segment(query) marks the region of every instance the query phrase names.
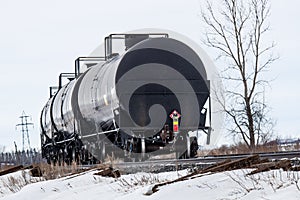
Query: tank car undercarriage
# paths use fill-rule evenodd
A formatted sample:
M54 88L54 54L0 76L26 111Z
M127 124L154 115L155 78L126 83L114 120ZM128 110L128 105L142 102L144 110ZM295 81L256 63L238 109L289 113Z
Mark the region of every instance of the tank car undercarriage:
M193 157L197 156L198 145L196 137L188 137L183 134L179 134L175 140L174 136L166 135L162 137L163 131L160 135L156 135L151 138L146 138L132 137L125 134L123 135L117 131L112 132L91 137L85 144L77 137L73 137L68 139L58 137L43 146L42 156L47 160L47 163L56 163L60 165L64 163L71 164L74 162L84 164L95 164L105 160L106 159L122 159L125 161L139 161L146 160L153 156L176 153L177 154L172 157L181 159ZM132 156L132 154L139 154L139 156ZM61 132L57 135L63 135ZM187 148L189 148L189 153L187 149Z

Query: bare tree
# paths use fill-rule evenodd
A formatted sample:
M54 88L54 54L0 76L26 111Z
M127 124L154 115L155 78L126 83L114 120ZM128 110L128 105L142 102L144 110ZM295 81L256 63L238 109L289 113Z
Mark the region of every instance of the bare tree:
M270 6L268 0L221 0L217 6L208 1L205 10L202 11L202 16L207 27L206 32L205 44L218 50L220 54L218 58L222 58L226 60L224 70L220 75L225 86L225 92L222 94L216 94L218 101L229 118L234 122L230 130L234 135L242 138L250 150L254 150L257 144L267 142L272 134L274 123L272 119L268 117L269 109L265 101L265 89L269 82L264 79L263 75L270 67L271 63L277 59L272 53L274 45L272 41L268 46L264 36L269 30L269 26L266 20L270 14Z

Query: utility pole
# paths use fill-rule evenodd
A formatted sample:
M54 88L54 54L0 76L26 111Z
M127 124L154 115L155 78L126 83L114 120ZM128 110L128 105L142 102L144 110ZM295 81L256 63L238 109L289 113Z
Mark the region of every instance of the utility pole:
M31 150L30 143L28 128L28 126L33 126L33 123L29 123L28 120L28 118L31 116L26 115L24 111L23 110L22 116L18 117L21 118L21 123L16 125L16 127L17 127L21 126L22 138L22 146L23 144L22 149L24 152L25 148L25 136L27 140L27 142L26 140L28 147L29 151Z

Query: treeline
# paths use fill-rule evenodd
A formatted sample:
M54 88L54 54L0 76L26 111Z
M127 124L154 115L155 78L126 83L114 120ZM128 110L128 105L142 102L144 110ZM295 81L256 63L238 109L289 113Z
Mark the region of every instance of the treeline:
M0 153L0 162L1 166L6 165L30 165L36 163L41 163L42 161L42 159L41 152L36 150L37 149L31 149L31 150L12 152L4 152Z

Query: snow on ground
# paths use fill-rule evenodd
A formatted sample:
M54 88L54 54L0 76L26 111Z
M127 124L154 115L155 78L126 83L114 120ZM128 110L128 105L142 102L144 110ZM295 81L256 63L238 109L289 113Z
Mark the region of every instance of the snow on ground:
M169 199L175 200L196 199L255 199L267 199L282 200L282 198L289 199L300 199L300 172L287 172L280 170L276 170L262 173L250 176L245 175L252 170L234 170L236 171L225 172L214 174L204 175L200 177L159 187L160 190L148 196L144 194L156 183L172 180L187 174L187 171L171 172L167 172L158 174L142 173L123 175L118 179L95 176L93 171L77 176L71 176L53 180L36 182L25 186L18 192L12 193L12 185L7 189L9 178L13 176L15 180L19 178L21 183L29 182L32 177L28 177L28 172L18 172L13 174L0 177L0 200L53 200L57 199L72 200L84 200L103 199L107 200L112 199L123 200L148 199L146 200ZM16 191L19 187L16 181ZM35 179L32 181L39 181Z

